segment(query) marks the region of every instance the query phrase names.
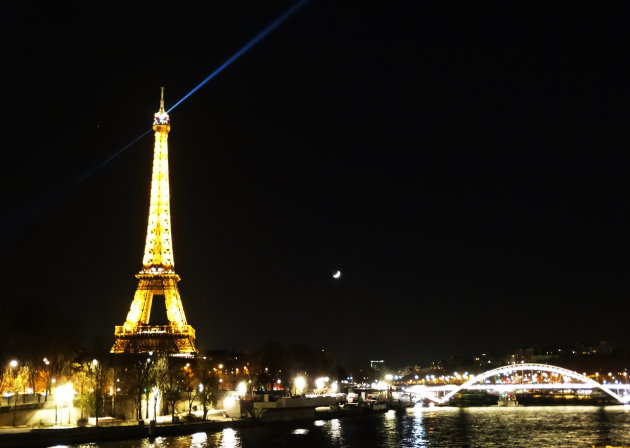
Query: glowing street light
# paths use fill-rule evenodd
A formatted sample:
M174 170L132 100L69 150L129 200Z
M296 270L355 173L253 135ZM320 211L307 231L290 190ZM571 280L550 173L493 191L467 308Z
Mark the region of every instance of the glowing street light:
M315 380L316 389L317 389L321 392L326 386L326 385L329 381L330 380L329 377L320 377Z
M245 381L241 381L237 386L237 394L242 397L243 396L245 396L247 392L247 384Z
M57 387L53 391L53 395L56 403L56 407L63 408L65 404L68 408L68 424L70 424L71 414L71 409L74 392L73 386L71 382L65 384Z
M299 376L294 379L294 385L296 389L296 394L300 395L301 394L302 394L304 390L306 385L306 381L303 377Z
M9 365L10 365L12 379L13 381L14 397L14 404L13 423L14 428L16 425L16 415L17 407L18 393L17 389L15 385L15 375L14 370L18 365L18 361L14 359L10 361Z

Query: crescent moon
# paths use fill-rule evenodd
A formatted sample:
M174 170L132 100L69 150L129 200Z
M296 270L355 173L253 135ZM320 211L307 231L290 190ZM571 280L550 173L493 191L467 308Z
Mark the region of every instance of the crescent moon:
M342 273L338 270L337 272L333 274L333 278L337 279L340 278L341 274Z

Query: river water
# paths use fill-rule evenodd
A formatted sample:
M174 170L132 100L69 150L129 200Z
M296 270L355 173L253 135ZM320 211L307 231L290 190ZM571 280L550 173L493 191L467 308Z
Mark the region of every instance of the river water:
M400 412L389 411L372 415L348 417L342 419L322 420L306 423L278 423L238 429L227 428L218 432L147 439L73 445L72 448L98 447L103 448L263 448L271 447L338 448L477 447L555 447L630 446L630 406L588 407L584 406L525 407L415 408Z

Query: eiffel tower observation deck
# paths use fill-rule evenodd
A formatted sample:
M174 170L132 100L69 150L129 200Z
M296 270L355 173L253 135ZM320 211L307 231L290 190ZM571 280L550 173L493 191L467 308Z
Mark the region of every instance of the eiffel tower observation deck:
M142 270L136 276L139 282L124 325L115 326L115 340L110 353L145 353L150 352L176 354L196 354L194 329L187 323L177 284L181 279L174 269L174 261L171 228L168 158L168 134L170 130L170 119L164 108L164 88L162 88L159 112L154 114L153 127L155 139L148 223ZM163 296L168 324L154 325L150 323L152 305L154 296Z

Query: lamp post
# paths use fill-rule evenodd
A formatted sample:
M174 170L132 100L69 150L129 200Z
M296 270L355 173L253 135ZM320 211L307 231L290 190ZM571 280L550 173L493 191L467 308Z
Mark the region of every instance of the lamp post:
M51 377L50 379L51 373L50 362L45 356L43 359L45 376L46 380L45 400L43 401L47 402L49 393L51 388Z
M114 383L110 390L111 390L111 412L112 418L115 418L115 400L116 388L116 384Z
M63 409L64 405L68 407L68 425L71 421L71 415L74 392L72 383L68 382L69 383L57 387L53 390L53 394L55 399L56 405L56 422L57 420L57 410L59 407ZM59 423L62 423L63 417L62 412L59 419Z
M14 397L14 404L13 423L13 427L17 426L16 425L16 421L17 401L18 399L17 394L18 394L16 385L15 384L16 377L15 374L15 369L18 365L18 361L16 360L11 360L9 364L11 369L11 376L13 380Z
M300 376L299 376L294 379L294 385L296 393L296 395L301 395L304 391L306 385L306 381L304 377Z
M55 400L55 426L58 422L58 402L55 396L56 387L56 385L54 390L53 388L53 396ZM56 379L54 378L51 379L51 384L56 384Z
M91 372L93 376L94 395L95 409L95 425L98 426L99 420L99 408L101 404L101 379L101 373L99 363L97 359L93 359L91 363Z

